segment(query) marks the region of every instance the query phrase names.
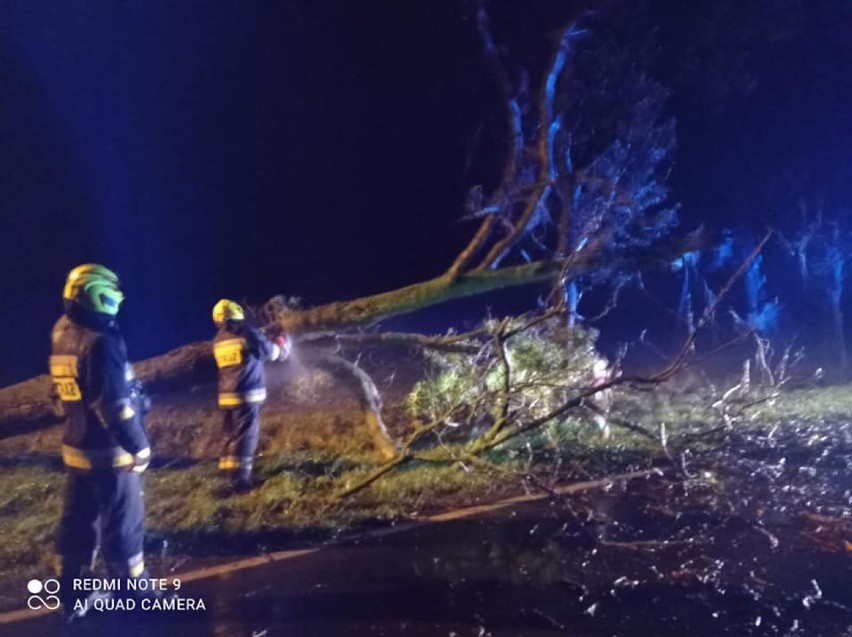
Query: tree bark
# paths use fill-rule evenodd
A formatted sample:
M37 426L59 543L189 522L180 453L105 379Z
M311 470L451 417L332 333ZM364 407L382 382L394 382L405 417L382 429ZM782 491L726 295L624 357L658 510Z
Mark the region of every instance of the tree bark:
M468 273L457 277L442 276L395 290L353 300L333 303L283 315L279 325L290 334L332 328L353 327L368 324L390 317L407 313L444 302L510 287L545 281L560 271L560 264L554 260Z
M289 333L296 334L325 329L335 329L360 326L448 301L510 287L546 281L560 271L560 263L547 261L531 263L488 271L464 274L453 278L446 275L391 291L343 302L338 302L289 313L281 319L280 326ZM159 356L134 364L135 371L150 393L182 389L192 384L214 381L216 372L210 341L188 345ZM38 429L58 421L50 397L51 382L46 374L0 390L0 438Z
M0 390L0 439L28 432L55 424L59 421L59 416L53 405L51 398L52 383L50 377L45 374Z

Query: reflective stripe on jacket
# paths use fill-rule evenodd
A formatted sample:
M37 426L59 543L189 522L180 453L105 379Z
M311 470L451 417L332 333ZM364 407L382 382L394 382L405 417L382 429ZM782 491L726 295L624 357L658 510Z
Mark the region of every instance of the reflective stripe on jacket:
M149 443L136 415L126 377L128 365L125 344L112 318L91 312L75 304L69 304L65 315L58 320L52 332L52 349L48 367L54 384L54 391L62 402L65 419L63 439L63 459L69 468L85 471L95 468L110 467L121 470L133 464L133 455L149 449Z
M232 407L244 404L254 404L263 403L267 397L267 392L265 388L250 390L243 392L223 392L219 394L219 405L222 407Z
M62 453L64 464L70 468L86 471L101 468L132 468L135 463L133 455L129 453L121 447L115 447L108 449L81 449L66 445L62 445Z

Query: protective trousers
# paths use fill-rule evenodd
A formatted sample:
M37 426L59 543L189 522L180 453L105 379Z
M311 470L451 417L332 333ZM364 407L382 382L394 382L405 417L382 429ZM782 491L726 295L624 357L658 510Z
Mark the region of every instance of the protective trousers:
M218 467L236 481L248 481L251 476L253 460L258 445L260 424L260 404L243 404L223 411L224 442Z
M114 578L147 577L144 561L144 504L139 474L131 471L115 471L111 469L98 469L87 473L68 470L65 491L64 508L58 531L57 550L61 559L60 594L67 608L74 607L73 579L88 576L99 547L103 551L109 575Z

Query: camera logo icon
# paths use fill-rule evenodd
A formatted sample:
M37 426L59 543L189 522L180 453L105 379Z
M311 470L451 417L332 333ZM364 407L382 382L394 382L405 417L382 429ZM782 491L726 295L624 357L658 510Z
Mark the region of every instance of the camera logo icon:
M32 579L27 584L27 590L30 595L27 600L27 605L29 609L34 610L45 608L49 610L55 610L59 608L60 604L60 600L57 594L60 589L60 584L58 580L54 579L48 579L44 580Z

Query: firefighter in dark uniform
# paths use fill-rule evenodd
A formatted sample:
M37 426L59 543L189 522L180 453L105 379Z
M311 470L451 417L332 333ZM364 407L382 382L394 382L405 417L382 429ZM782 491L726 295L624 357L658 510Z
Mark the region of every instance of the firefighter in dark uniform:
M251 475L254 456L258 445L260 422L260 408L267 396L264 362L287 359L290 352L290 341L283 333L271 341L257 329L247 324L243 307L232 301L223 298L213 308L213 320L219 329L214 341L214 354L219 372L218 391L218 405L223 410L224 442L218 466L231 480L236 491L245 491L251 488Z
M150 445L136 409L126 348L115 319L123 298L116 274L101 265L85 264L69 272L64 292L65 312L53 327L50 372L65 418L62 453L67 476L63 511L58 532L57 547L61 560L60 591L69 621L74 618L73 607L76 598L72 585L74 578L82 577L91 571L98 548L102 549L110 576L118 578L147 578L143 552L144 510L140 479L150 460Z

